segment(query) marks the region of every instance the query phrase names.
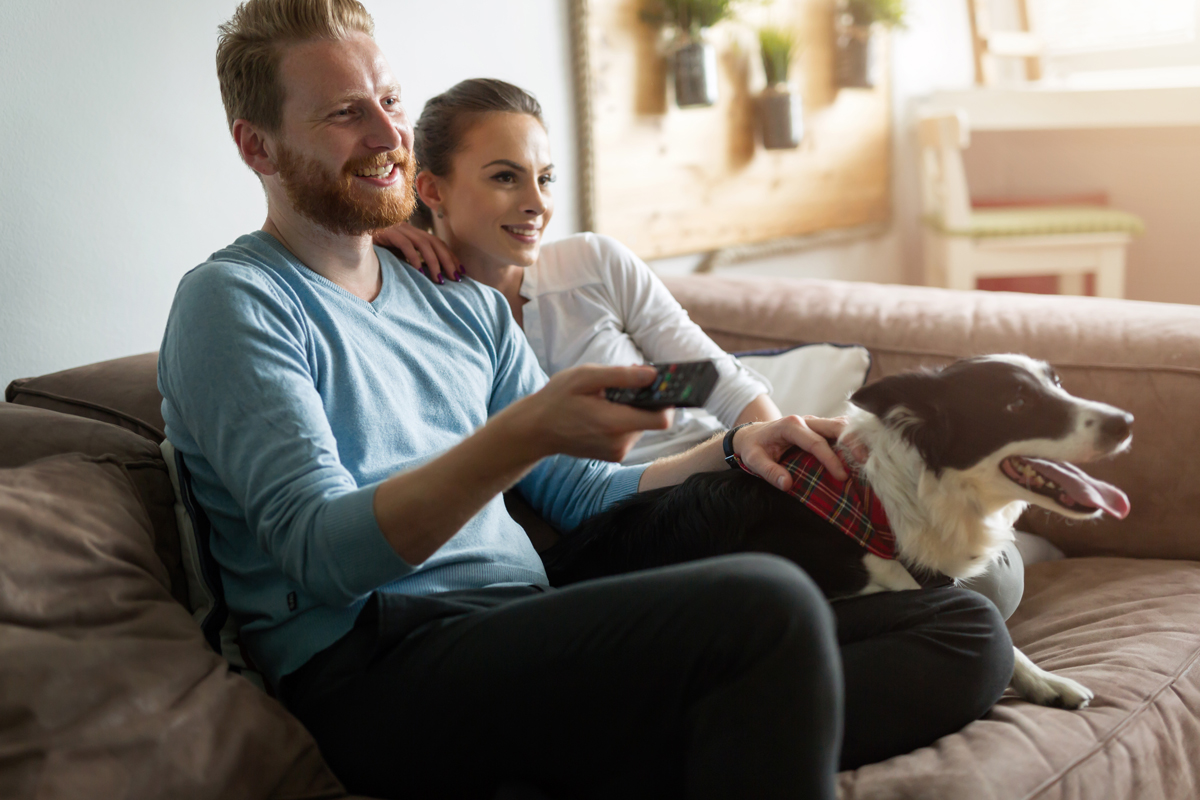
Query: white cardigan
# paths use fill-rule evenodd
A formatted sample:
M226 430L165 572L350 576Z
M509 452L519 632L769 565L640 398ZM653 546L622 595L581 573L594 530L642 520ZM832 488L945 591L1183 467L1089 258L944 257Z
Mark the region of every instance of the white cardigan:
M714 359L721 377L704 408L707 413L677 409L671 429L645 433L626 459L625 464L642 463L684 450L711 437L716 432L733 424L747 403L772 389L767 381L724 352L696 325L649 267L621 243L607 236L583 233L543 245L538 262L526 269L519 294L528 301L523 309L524 332L547 375L584 363L620 365L704 359Z

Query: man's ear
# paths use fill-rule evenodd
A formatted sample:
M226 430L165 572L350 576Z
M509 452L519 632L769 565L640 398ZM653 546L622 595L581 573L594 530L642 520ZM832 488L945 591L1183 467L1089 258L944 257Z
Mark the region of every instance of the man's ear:
M261 175L273 175L277 173L278 169L270 152L273 148L265 134L258 129L255 125L244 119L238 119L233 122L232 132L235 143L244 162L253 170Z
M442 203L440 180L436 176L426 170L422 170L415 176L415 188L422 202L430 209L437 209Z

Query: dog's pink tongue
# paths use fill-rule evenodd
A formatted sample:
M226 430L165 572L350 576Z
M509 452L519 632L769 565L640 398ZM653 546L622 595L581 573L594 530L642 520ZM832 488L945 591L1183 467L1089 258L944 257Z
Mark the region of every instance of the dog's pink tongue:
M1044 476L1054 481L1073 499L1079 502L1102 509L1118 519L1124 519L1130 511L1130 505L1127 495L1117 487L1094 478L1072 464L1036 458L1024 457L1026 461Z

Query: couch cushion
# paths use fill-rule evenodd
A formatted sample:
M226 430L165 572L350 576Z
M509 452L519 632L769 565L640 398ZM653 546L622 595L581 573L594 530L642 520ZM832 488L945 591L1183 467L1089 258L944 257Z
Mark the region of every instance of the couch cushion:
M42 376L15 380L7 387L5 395L8 402L58 411L114 424L128 429L157 443L165 437L161 408L162 398L157 389L157 353L147 353L97 363Z
M93 456L111 455L126 473L137 489L145 510L153 525L155 550L167 570L173 595L182 603L187 604L186 584L174 507L174 495L168 471L157 446L142 436L110 424L52 411L12 404L0 404L0 468L15 467L49 456L75 452Z
M340 789L304 728L275 702L236 675L208 647L186 611L170 598L165 570L154 552L152 527L123 463L116 456L54 455L0 475L0 664L0 797L314 797L335 795Z
M1200 562L1090 558L1040 563L1027 569L1024 601L1009 622L1014 642L1039 665L1080 681L1096 692L1091 706L1078 712L1036 706L1007 695L987 717L927 748L840 776L844 800L1002 798L1195 798L1200 790L1200 599Z

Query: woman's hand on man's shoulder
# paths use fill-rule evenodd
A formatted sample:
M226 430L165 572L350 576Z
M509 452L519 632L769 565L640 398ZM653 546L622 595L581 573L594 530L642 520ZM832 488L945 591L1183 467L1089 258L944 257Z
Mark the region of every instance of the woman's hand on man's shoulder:
M442 284L448 279L459 281L464 277L465 271L458 259L445 242L431 233L405 222L374 233L375 243L391 250L409 264L435 282Z

